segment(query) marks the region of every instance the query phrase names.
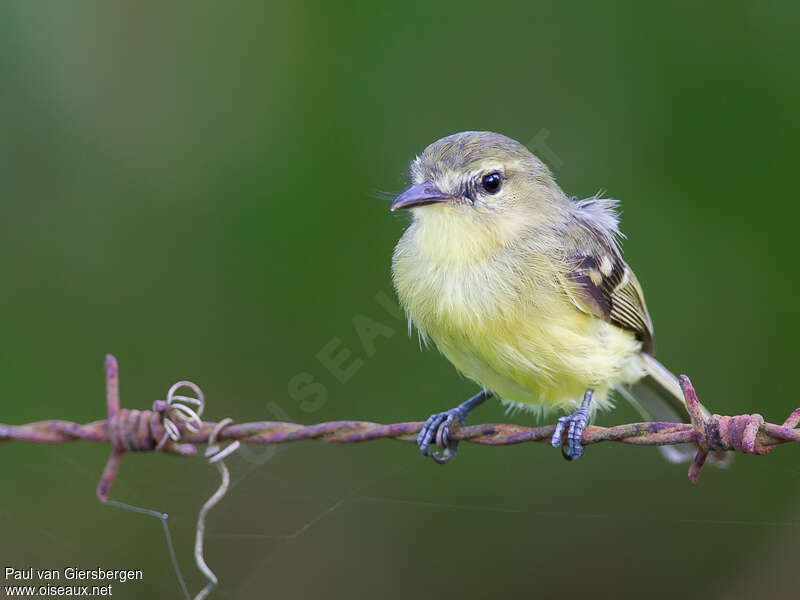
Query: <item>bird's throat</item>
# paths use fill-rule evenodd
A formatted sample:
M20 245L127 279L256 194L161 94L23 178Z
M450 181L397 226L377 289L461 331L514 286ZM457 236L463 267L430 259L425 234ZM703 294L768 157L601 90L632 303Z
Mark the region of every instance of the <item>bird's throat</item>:
M421 258L434 261L438 264L475 264L491 259L514 243L522 233L522 227L511 219L502 218L494 215L490 219L455 208L440 206L418 209L414 222L408 232L412 246Z

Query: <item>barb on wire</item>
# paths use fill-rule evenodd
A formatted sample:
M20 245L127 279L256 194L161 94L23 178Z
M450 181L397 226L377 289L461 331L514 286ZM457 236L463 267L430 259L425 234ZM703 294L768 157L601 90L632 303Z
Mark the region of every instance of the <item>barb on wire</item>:
M165 400L158 400L154 402L152 411L122 411L120 407L117 360L111 355L106 356L108 428L114 448L97 491L100 501L136 511L159 516L162 520L168 540L173 564L184 594L189 598L187 588L173 552L165 514L107 500L110 489L116 475L122 453L127 450L167 450L190 455L196 450L193 446L179 444L184 432L198 433L203 425L201 419L205 406L205 397L200 387L192 381L179 381L170 387ZM205 561L203 542L205 530L205 520L208 513L227 494L230 484L230 474L223 460L239 448L239 441L234 441L222 450L216 441L222 430L234 421L226 417L214 426L209 437L205 457L218 468L222 483L200 509L197 520L195 539L195 561L198 568L208 580L207 585L195 596L194 600L204 600L218 583L218 579ZM176 392L184 388L191 390L196 396L181 395ZM133 432L133 423L139 424ZM159 441L153 446L154 441L160 437ZM158 430L159 424L163 431Z
M208 444L216 430L218 441L237 441L248 444L275 444L306 440L321 440L332 443L355 443L387 438L412 442L424 423L416 421L385 425L362 421L337 421L308 425L269 421L229 424L218 430L220 423L204 422L196 420L183 409L178 409L173 402L171 414L167 402L157 401L152 410L120 409L119 402L117 361L109 354L106 364L108 418L86 424L58 420L42 421L19 426L0 424L0 441L18 440L39 443L57 443L79 440L111 443L113 448L97 490L98 497L104 501L117 475L121 458L125 452L155 451L158 445L161 451L184 456L196 454L196 444ZM633 423L609 427L589 426L583 432L582 445L604 442L615 442L633 445L672 445L690 443L697 445L698 451L689 470L689 479L695 483L709 452L726 451L762 455L787 442L800 442L800 407L781 424L767 423L759 414L730 416L712 415L705 420L689 377L681 376L681 384L689 410L690 423L656 422ZM507 445L529 442L549 442L556 426L549 425L532 428L507 424L482 424L455 428L450 439L492 446ZM171 419L180 435L180 443L168 435L165 415ZM190 418L188 422L177 417L178 412ZM202 412L202 403L194 405Z

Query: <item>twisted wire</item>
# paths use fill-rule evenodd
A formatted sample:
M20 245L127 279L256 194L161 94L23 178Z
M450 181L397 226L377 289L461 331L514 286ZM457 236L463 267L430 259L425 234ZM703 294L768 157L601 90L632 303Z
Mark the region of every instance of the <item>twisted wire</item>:
M225 418L214 426L210 435L205 455L209 462L217 467L221 478L220 486L204 504L201 508L198 516L195 541L195 560L199 569L207 579L209 583L196 595L195 600L204 600L218 582L218 578L208 566L204 558L203 544L205 528L205 520L209 511L224 498L230 488L230 473L224 462L225 458L237 450L240 445L240 441L234 441L222 449L218 443L218 435L233 422L231 418Z
M153 410L143 411L119 408L116 360L110 354L106 361L109 419L83 424L60 420L41 421L19 426L0 424L0 442L14 440L38 443L58 443L80 440L112 443L113 450L98 488L98 496L104 501L116 475L121 457L125 452L154 451L168 431L163 419L165 415L173 421L181 443L171 437L164 442L161 451L182 455L196 454L196 444L208 444L219 423L200 421L201 404L192 403L199 408L196 419L183 409L173 407L172 417L162 401L155 402ZM760 455L766 454L782 443L800 442L800 407L781 424L766 423L761 415L712 415L705 420L695 392L687 376L681 376L681 382L691 419L691 423L655 422L633 423L609 427L589 426L583 431L582 445L611 442L633 445L671 445L693 443L699 448L689 472L690 479L695 482L709 452L736 452ZM419 421L385 424L345 420L306 425L286 422L264 421L225 425L217 434L217 441L237 441L247 444L277 444L308 440L317 440L333 443L357 443L389 438L412 443L424 423ZM530 442L549 442L556 425L529 427L510 424L481 424L453 428L450 439L483 445L498 446ZM186 416L189 421L178 419L178 414ZM172 397L177 401L178 395L173 392Z
M155 401L151 410L122 409L119 400L118 363L112 355L106 355L107 419L84 424L61 420L46 420L17 426L0 424L0 442L16 440L37 443L60 443L78 440L111 443L112 450L97 489L98 499L106 502L124 454L128 452L160 451L184 456L197 454L196 444L208 444L204 455L220 472L220 486L204 504L198 514L195 543L195 562L209 582L194 599L204 600L219 581L205 561L203 549L206 515L226 494L230 485L230 474L223 460L239 448L240 444L277 444L308 440L320 440L332 443L357 443L389 438L413 443L424 422L406 422L385 425L366 421L336 421L307 425L269 421L235 424L228 418L215 422L201 421L206 401L200 387L189 381L179 381L170 388L165 399ZM634 423L609 427L588 426L584 429L581 441L584 446L604 442L615 442L634 445L669 445L694 443L698 448L688 472L689 480L694 484L711 452L735 452L758 455L767 454L780 444L800 441L800 408L795 409L781 425L766 422L760 414L727 416L714 414L706 419L689 378L681 375L680 381L690 419L690 423L654 422ZM528 442L550 442L556 426L526 427L508 424L488 424L461 426L455 423L448 439L492 446L509 445ZM440 447L447 442L439 434L435 441ZM188 592L176 564L176 569L187 597ZM177 393L184 388L190 390L194 396ZM232 442L223 448L221 442Z
M367 421L344 420L305 425L287 422L263 421L231 425L220 434L219 441L236 440L246 444L277 444L308 440L317 440L332 443L354 443L385 439L413 442L424 422L418 421L384 424ZM800 442L800 432L790 420L780 425L764 422L757 428L752 452L743 445L738 432L742 418L751 419L753 415L726 416L711 415L706 426L709 431L707 438L710 450L765 454L776 445L789 442ZM692 424L669 422L642 422L606 427L587 425L581 443L588 445L604 442L615 442L633 445L669 445L697 442L697 434ZM116 444L114 435L109 432L111 421L103 420L82 424L60 420L49 420L20 425L0 424L0 442L16 440L37 443L62 443L81 440ZM529 427L511 424L481 424L455 427L450 439L491 446L511 445L528 442L549 442L556 425ZM128 418L114 421L116 429L125 422L122 438L128 441L125 451L153 451L164 430L157 421L153 424L153 412L124 409L120 413ZM197 431L183 435L181 448L188 446L191 450L185 451L166 445L162 450L182 454L195 454L194 445L208 443L216 422L202 422ZM141 421L146 421L147 427L142 427ZM800 408L791 414L800 414Z

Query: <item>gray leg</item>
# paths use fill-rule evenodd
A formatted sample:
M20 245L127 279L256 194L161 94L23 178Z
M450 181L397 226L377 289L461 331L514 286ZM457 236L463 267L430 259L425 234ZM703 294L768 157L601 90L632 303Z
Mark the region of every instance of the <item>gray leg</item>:
M583 447L581 443L582 434L589 418L589 408L593 393L593 389L588 389L584 395L584 399L579 409L570 415L559 418L556 428L552 437L551 443L553 447L561 447L564 458L568 460L575 460L579 458L583 455ZM562 439L565 428L567 429L568 449L562 444Z
M463 426L467 415L476 407L481 404L493 394L487 390L482 391L453 409L432 415L427 419L418 435L417 442L420 450L424 455L429 456L438 463L446 463L453 459L457 453L458 441L449 439L453 424L457 420L459 424ZM440 453L430 452L429 448L432 442L445 449Z

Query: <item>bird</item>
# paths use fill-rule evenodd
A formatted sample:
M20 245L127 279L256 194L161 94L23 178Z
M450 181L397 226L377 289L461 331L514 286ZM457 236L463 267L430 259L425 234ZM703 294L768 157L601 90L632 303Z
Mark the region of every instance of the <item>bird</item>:
M392 201L391 211L410 211L412 219L395 246L392 258L392 277L396 293L410 323L426 345L433 343L457 370L480 386L479 392L454 408L429 416L416 439L421 452L439 462L448 462L457 454L457 442L450 437L471 411L493 396L510 409L523 409L540 417L561 412L551 442L570 461L583 456L582 432L598 411L614 408L614 391L626 399L647 419L673 414L687 420L685 403L677 378L655 358L654 330L639 280L622 256L618 201L598 195L580 200L565 195L548 167L519 141L491 131L464 131L434 141L410 162L410 185ZM662 448L667 458L676 461L685 458L678 448Z

